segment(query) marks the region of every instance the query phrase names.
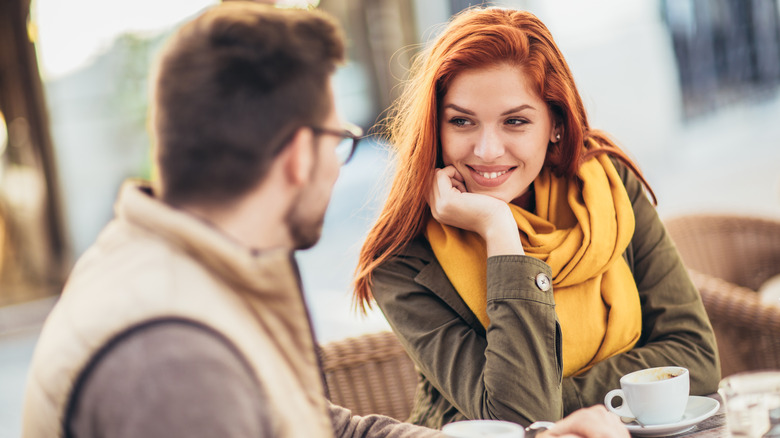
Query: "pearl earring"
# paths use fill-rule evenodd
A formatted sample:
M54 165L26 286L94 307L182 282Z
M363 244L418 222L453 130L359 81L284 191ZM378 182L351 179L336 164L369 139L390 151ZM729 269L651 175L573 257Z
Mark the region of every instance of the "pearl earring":
M560 141L561 136L560 134L556 134L556 141Z

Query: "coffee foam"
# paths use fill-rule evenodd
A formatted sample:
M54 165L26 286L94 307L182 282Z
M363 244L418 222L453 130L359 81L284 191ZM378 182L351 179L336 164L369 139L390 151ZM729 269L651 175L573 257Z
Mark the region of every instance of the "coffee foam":
M680 376L683 372L676 370L662 368L658 369L648 369L630 376L628 381L634 383L646 383L669 379Z

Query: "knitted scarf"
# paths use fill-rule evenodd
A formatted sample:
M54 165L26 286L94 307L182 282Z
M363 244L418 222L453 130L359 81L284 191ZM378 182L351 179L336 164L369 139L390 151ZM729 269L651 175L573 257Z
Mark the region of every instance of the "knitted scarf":
M581 185L573 179L556 178L546 167L534 181L536 213L529 212L513 204L509 204L517 224L525 253L546 263L551 267L555 308L563 335L563 376L574 375L609 357L630 350L639 339L642 319L638 291L631 271L622 255L633 237L635 223L632 206L624 186L614 166L605 153L586 161L577 172ZM478 234L441 224L432 219L427 223L425 234L437 259L456 290L486 328L490 323L486 310L486 244Z

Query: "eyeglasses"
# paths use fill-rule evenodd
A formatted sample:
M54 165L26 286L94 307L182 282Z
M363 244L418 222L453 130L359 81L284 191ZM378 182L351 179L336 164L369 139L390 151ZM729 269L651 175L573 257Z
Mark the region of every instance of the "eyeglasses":
M359 142L363 137L363 132L361 128L355 125L348 124L341 130L310 126L315 135L330 135L343 138L336 147L336 154L340 164L343 165L349 162L353 156Z

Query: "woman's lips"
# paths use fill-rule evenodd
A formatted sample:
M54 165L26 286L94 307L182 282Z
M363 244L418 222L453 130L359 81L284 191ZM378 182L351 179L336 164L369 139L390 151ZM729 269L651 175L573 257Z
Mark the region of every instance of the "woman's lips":
M492 168L480 168L478 169L468 166L468 168L475 183L484 187L496 187L504 183L511 175L515 168L516 167Z

